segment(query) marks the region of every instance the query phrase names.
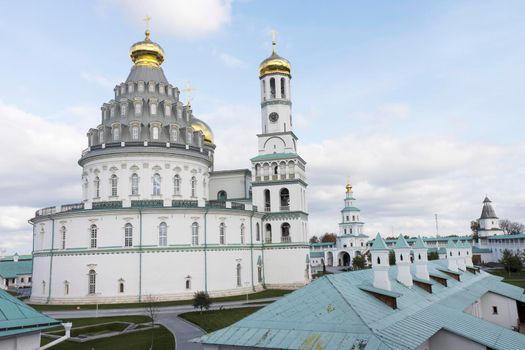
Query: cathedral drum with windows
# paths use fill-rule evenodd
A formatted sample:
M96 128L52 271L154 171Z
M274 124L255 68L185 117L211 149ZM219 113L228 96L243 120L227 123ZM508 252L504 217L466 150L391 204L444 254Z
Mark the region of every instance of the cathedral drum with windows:
M275 53L261 64L260 75L263 86L263 133L259 136L259 155L252 160L256 174L245 169L214 171L214 135L206 123L194 117L190 104L181 102L178 89L168 82L161 67L166 54L159 45L150 40L150 33L146 30L146 38L131 47L130 54L133 64L127 80L114 88L114 98L101 106L101 124L88 131L88 148L83 152L78 164L82 167L82 203L39 209L32 220L34 247L33 287L30 301L36 303L91 303L140 302L151 296L159 300L189 299L197 291L206 291L213 296L240 294L268 287L295 288L311 280L308 261L306 190L304 161L296 154L296 138L292 131L289 88L290 64Z

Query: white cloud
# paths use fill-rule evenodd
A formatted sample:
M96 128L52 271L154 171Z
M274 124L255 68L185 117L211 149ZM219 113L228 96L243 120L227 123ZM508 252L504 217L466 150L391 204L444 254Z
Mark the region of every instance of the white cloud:
M219 58L223 64L230 68L244 68L248 67L248 64L240 59L229 54L222 52L220 53L219 54Z
M85 80L86 81L95 83L102 87L107 88L114 88L116 84L116 80L112 79L109 78L103 75L93 72L89 72L83 71L85 72L81 72L81 78Z
M192 38L205 36L218 31L231 22L231 17L232 0L193 0L189 1L181 0L150 0L146 1L140 0L119 0L115 1L103 0L99 0L99 6L102 10L111 8L115 14L119 14L124 13L128 20L143 28L144 26L143 18L147 15L151 17L151 27L153 33L160 33L181 38Z

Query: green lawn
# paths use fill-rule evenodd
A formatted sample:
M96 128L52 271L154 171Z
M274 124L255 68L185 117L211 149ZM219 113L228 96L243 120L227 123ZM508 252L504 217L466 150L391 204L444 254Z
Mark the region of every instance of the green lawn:
M139 332L133 333L80 343L66 341L53 347L54 350L69 350L71 349L78 350L149 350L151 339L151 329ZM118 316L114 317L84 318L63 320L73 322L73 327L77 327L110 322L127 322L140 323L147 322L151 319L146 316ZM175 347L175 341L173 336L164 326L160 326L154 330L153 334L154 338L154 350L161 350L168 349L173 350ZM42 346L52 341L50 338L42 337Z
M30 305L34 308L39 311L75 310L77 307L81 310L92 310L96 308L96 304L88 304L84 305ZM285 290L269 289L258 292L249 294L249 300L266 298L279 297L292 292L292 290ZM140 308L146 305L143 303L125 303L121 304L98 304L99 309L111 309L134 308ZM213 303L222 302L246 300L246 294L241 295L225 297L212 298ZM176 301L161 302L155 303L159 307L184 305L190 305L193 300L180 300Z
M261 307L248 307L246 308L237 308L217 310L198 312L191 312L178 315L182 318L197 325L207 332L211 332L228 326L261 309Z
M498 270L493 270L487 271L492 274L503 277L503 281L521 288L525 289L525 275L525 271L517 272L513 272L509 273L502 269Z

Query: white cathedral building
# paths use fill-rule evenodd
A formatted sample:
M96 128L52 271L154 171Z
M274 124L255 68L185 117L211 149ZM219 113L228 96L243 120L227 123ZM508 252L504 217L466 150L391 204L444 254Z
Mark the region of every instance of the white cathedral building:
M78 162L81 168L82 203L39 209L32 220L34 245L33 286L30 301L34 303L105 303L142 301L151 295L160 300L188 299L197 291L206 291L214 296L246 293L267 287L296 288L310 281L305 162L297 153L297 138L293 131L290 84L291 67L288 61L276 54L274 41L272 55L260 64L259 73L261 92L262 128L255 157L251 159L253 169L214 171L214 138L210 127L193 115L190 104L181 103L178 88L169 83L161 67L166 54L159 45L150 40L150 33L146 30L146 39L131 46L130 55L134 64L126 81L114 87L114 98L101 106L101 123L87 133L88 145Z

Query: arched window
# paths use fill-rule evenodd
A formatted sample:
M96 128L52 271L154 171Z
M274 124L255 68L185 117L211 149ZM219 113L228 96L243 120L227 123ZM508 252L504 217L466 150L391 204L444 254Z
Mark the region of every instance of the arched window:
M98 229L96 225L92 224L90 228L90 248L96 248L97 246L97 233Z
M65 295L69 295L69 283L68 281L64 281L64 293Z
M65 226L62 226L60 230L61 236L61 249L65 249L66 247L66 230Z
M265 243L271 243L272 241L272 229L271 224L267 223L265 227Z
M125 238L124 245L126 247L132 247L133 245L133 227L131 223L127 223L125 226L125 231L124 240Z
M270 78L270 98L275 98L276 96L276 86L275 80L274 78Z
M290 224L288 223L283 223L281 226L281 242L291 242L290 231Z
M113 130L113 141L118 141L120 138L120 131L119 127L114 127Z
M44 281L42 281L42 294L45 295L46 291L45 293L46 286L46 282Z
M191 289L191 277L189 276L186 277L185 285L186 289L189 289L187 290Z
M173 142L177 142L178 140L178 129L176 127L172 127L174 128L171 128L171 139Z
M222 190L218 192L217 196L217 200L221 202L225 202L227 199L227 195L226 191Z
M132 130L132 140L139 140L139 127L137 126L133 126L131 130Z
M260 227L259 223L256 223L256 241L260 241Z
M117 175L113 174L110 179L111 189L111 196L115 197L118 196L118 179Z
M124 282L123 280L119 280L119 293L124 293Z
M418 260L421 260L421 254L418 254Z
M157 173L153 175L153 195L160 195L161 193L161 178L159 174Z
M95 270L89 270L88 275L88 293L91 294L95 294L96 292L96 274Z
M95 198L99 198L100 196L100 180L98 176L96 176L94 182L94 192Z
M276 164L273 169L273 173L274 175L278 175L279 173L279 168Z
M270 212L271 210L271 205L270 190L268 189L267 188L264 192L265 208L265 212Z
M152 128L152 139L154 140L158 140L159 136L159 128L156 126Z
M192 245L198 245L199 243L199 226L197 222L194 222L192 225Z
M380 257L377 257L377 264L380 264L381 262Z
M245 226L243 222L240 227L240 242L241 244L245 244Z
M281 84L280 88L281 92L281 98L286 98L285 87L286 81L284 77L282 77L280 82Z
M177 175L175 175L173 179L174 185L174 195L180 195L180 177L177 173Z
M400 254L400 261L403 261L403 254Z
M258 282L261 283L262 281L262 266L259 265L257 268L258 272Z
M225 231L226 227L224 223L221 223L219 226L219 244L225 244Z
M131 195L139 195L139 178L137 174L135 172L131 177Z
M99 130L99 141L100 143L104 143L104 129L100 129L102 130Z
M194 175L191 179L191 197L196 197L196 193L197 181L195 176Z
M167 246L167 225L165 222L161 222L159 226L159 246Z
M256 176L261 176L261 168L260 164L256 164L255 166L255 170Z
M236 267L237 283L237 287L241 287L242 286L241 269L241 265L239 262Z
M280 210L283 211L287 211L291 208L289 207L290 199L289 190L286 188L282 188L280 191Z

